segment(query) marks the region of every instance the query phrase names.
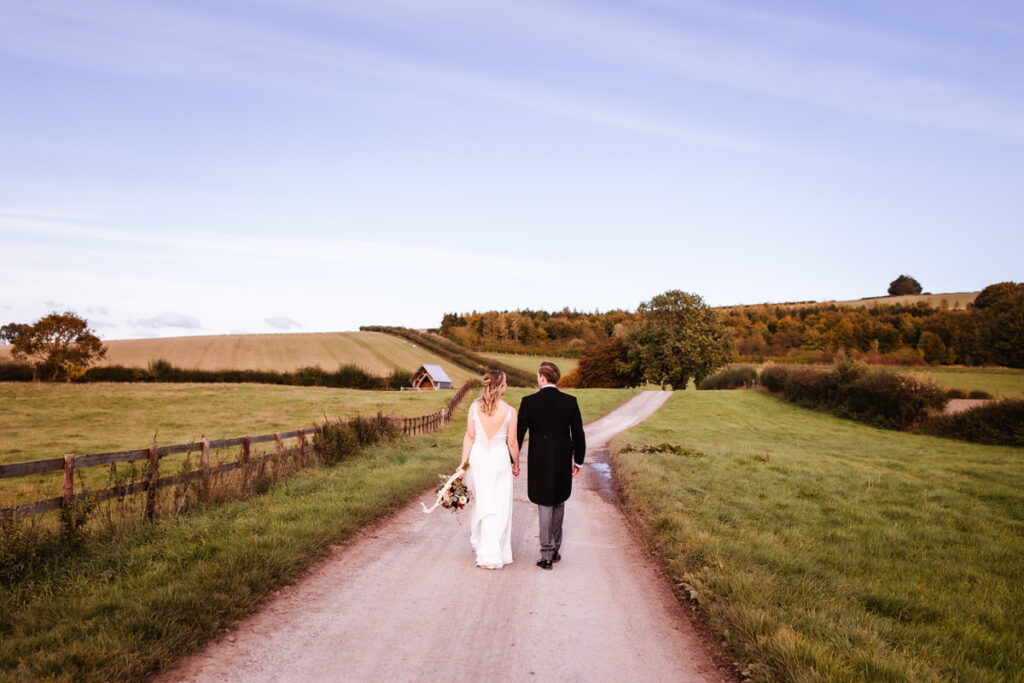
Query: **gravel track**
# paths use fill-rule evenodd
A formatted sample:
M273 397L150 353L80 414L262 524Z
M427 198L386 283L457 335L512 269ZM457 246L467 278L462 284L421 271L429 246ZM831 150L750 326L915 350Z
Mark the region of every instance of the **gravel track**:
M513 527L514 564L497 571L476 568L469 540L469 515L453 516L441 509L424 516L418 501L430 502L427 493L384 521L362 531L296 583L279 591L262 609L158 679L168 681L312 681L328 680L411 681L453 679L473 681L539 680L584 681L733 681L732 675L719 668L677 602L661 573L634 537L617 504L604 456L610 438L645 419L667 400L670 392L644 392L587 427L588 461L567 504L561 561L550 572L535 567L539 556L536 507L526 500L525 472L516 482Z

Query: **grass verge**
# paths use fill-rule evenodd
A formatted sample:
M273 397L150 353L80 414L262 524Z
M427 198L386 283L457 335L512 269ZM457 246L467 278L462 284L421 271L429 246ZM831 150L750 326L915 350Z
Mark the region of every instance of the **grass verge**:
M140 679L199 647L221 628L253 611L272 590L299 577L305 570L364 525L387 514L436 483L436 474L453 470L458 463L468 401L453 424L435 435L403 439L367 450L331 468L305 472L273 485L266 494L221 506L196 508L180 517L142 525L126 533L88 537L81 547L55 560L27 581L0 587L0 679L9 680L99 681ZM602 415L634 394L631 390L575 390L587 421ZM507 399L515 405L527 390L510 391Z
M796 407L757 392L689 392L675 395L665 407L641 425L619 436L613 445L613 461L625 491L626 507L670 572L682 597L697 601L711 629L722 638L744 671L757 681L1007 681L1024 679L1024 562L1024 452L1014 448L975 445L876 429ZM682 452L614 452L626 444L677 444Z

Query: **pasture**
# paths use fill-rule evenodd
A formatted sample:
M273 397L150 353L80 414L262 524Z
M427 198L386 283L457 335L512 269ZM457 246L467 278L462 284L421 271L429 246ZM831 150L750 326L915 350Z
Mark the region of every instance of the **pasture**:
M514 367L531 372L536 373L540 363L544 361L554 362L559 368L563 376L574 370L577 364L577 359L551 356L541 356L498 353L482 352L478 355L501 362Z
M457 386L471 377L469 372L401 338L377 332L337 332L331 333L260 334L200 336L104 341L108 348L107 358L100 364L147 368L153 360L164 359L176 367L207 370L226 369L292 371L303 366L319 365L327 370L336 370L340 365L354 363L373 375L387 375L397 368L412 372L424 363L441 365ZM9 358L9 347L0 344L0 361Z
M756 680L969 681L1021 680L1024 675L1024 534L1024 460L1021 449L986 446L878 429L796 407L756 391L678 392L658 414L617 438L612 449L617 476L625 491L625 506L665 564L682 597L696 600L711 629ZM681 446L681 452L615 452L627 443L667 444Z
M97 534L86 539L82 547L54 560L26 581L0 588L0 679L17 680L92 681L139 679L193 650L239 618L252 611L277 588L292 581L364 525L391 512L437 483L437 473L452 471L458 465L468 402L463 403L453 424L432 435L404 438L372 448L333 467L306 471L272 485L265 494L219 506L199 506L177 518L161 520L114 534ZM633 390L576 390L586 421L603 415L635 394ZM508 399L514 406L528 390L509 390ZM433 524L455 524L443 511L434 515Z
M1024 369L988 367L937 366L927 367L891 367L892 370L909 373L920 378L928 378L943 388L956 388L968 390L984 390L999 398L1024 398Z
M380 412L402 417L426 414L440 409L453 391L392 392L250 384L52 384L0 383L0 464L56 457L69 453L82 454L144 448L155 440L160 444L188 443L206 438L217 439L303 428L324 420L376 414ZM0 507L60 495L61 472L0 481ZM104 467L82 469L89 487L99 487L108 477ZM185 455L164 457L160 468L172 472Z

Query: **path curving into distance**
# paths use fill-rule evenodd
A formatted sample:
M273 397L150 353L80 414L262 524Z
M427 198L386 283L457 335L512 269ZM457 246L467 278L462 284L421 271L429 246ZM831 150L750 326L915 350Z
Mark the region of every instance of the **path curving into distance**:
M549 572L534 565L539 556L536 506L527 501L525 472L516 480L513 525L514 564L493 572L475 567L469 539L469 514L454 516L442 509L425 516L418 503L433 497L427 492L386 520L363 530L298 582L281 590L258 612L158 679L164 681L250 681L386 680L390 682L451 679L458 670L470 681L644 681L727 681L732 676L719 670L658 570L633 535L614 498L604 456L610 438L648 417L667 401L671 392L643 392L602 418L587 425L588 463L576 481L566 511L561 561Z

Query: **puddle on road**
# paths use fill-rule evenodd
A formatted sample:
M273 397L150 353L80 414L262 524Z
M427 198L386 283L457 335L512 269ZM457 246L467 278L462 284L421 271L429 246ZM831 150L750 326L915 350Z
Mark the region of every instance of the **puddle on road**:
M591 458L586 465L590 472L587 481L587 486L609 501L615 502L619 501L619 496L610 464L607 460L608 456L607 451L602 450L588 454Z

